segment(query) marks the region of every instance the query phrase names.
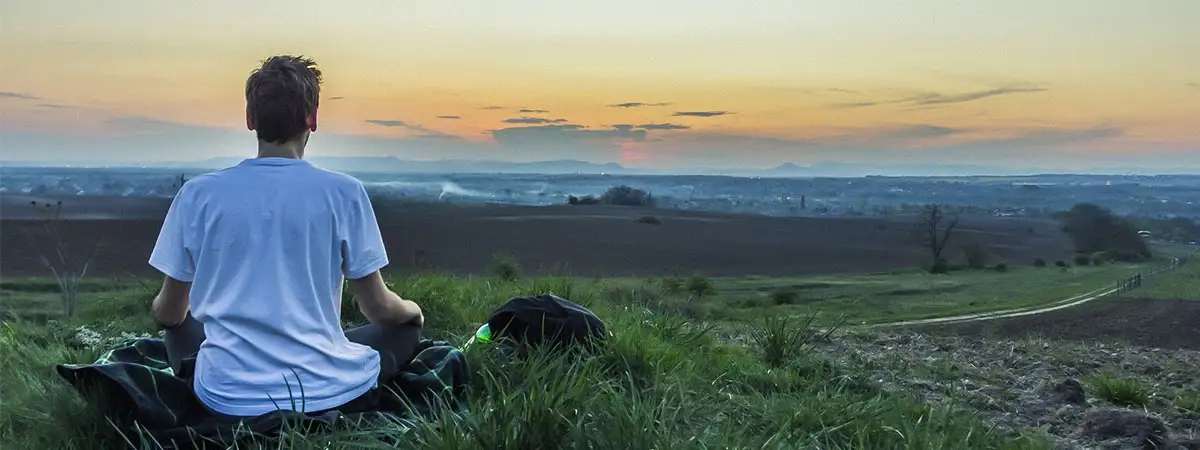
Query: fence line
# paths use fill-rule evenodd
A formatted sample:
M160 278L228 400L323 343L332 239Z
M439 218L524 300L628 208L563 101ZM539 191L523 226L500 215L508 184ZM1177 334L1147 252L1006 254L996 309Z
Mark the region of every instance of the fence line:
M1146 279L1172 272L1184 266L1189 262L1190 256L1174 258L1168 263L1158 267L1145 274L1140 272L1117 282L1114 294L1119 295L1126 293L1141 287Z

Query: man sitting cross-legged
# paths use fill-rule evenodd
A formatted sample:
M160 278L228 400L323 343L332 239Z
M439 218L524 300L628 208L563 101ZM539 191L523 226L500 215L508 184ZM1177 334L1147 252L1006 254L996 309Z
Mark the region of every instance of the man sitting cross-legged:
M152 303L153 319L164 328L170 364L177 373L190 371L197 399L219 417L251 417L281 409L317 413L334 409L349 413L375 408L380 384L393 378L414 355L424 318L418 304L400 298L385 285L378 271L389 263L376 218L362 183L352 177L318 168L302 159L310 132L316 131L321 72L311 60L286 55L270 58L250 75L245 85L247 127L258 135L258 156L233 167L195 177L184 184L173 200L149 262L167 276L161 291ZM340 320L342 286L346 279L362 313L372 323L343 332ZM186 370L184 362L194 358L194 370Z

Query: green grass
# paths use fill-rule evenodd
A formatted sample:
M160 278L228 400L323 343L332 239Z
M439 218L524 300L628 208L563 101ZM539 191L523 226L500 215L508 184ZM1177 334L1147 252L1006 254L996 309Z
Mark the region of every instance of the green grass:
M1103 374L1098 374L1091 377L1088 381L1088 387L1092 394L1112 404L1124 407L1143 408L1150 403L1153 394L1146 385L1135 379L1113 377Z
M764 314L805 316L811 314L820 315L820 323L836 322L844 319L848 325L857 325L996 311L1040 305L1076 296L1094 290L1115 285L1117 280L1161 264L1154 262L1137 265L1128 264L1076 267L1064 271L1058 268L1010 267L1005 273L992 270L965 270L939 276L916 270L870 275L844 275L797 277L780 277L712 278L712 290L695 309L722 320L744 321L756 319ZM624 289L640 289L649 283L643 280L619 280L606 283L622 285Z
M884 392L854 368L842 367L806 349L805 340L813 331L808 322L777 319L767 324L748 324L742 335L757 333L759 344L736 344L692 319L697 303L637 286L627 291L601 282L560 279L499 280L431 276L390 281L399 293L420 302L427 316L426 336L463 343L494 308L513 296L553 292L591 307L614 334L598 357L574 361L559 355L538 355L526 361L504 363L491 357L484 346L466 351L474 373L469 419L457 423L447 418L423 423L408 431L392 426L318 434L291 433L279 440L261 443L262 448L395 448L480 449L585 448L746 448L906 449L993 448L1049 448L1045 443L996 431L952 405L926 405L903 394ZM0 448L81 449L124 447L121 438L51 368L56 363L93 361L101 351L74 343L75 328L82 325L106 334L155 332L147 313L152 292L133 285L85 291L76 317L47 320L46 293L28 288L33 282L10 285L1 294L14 319L4 322L0 336L0 387L4 403L0 411Z
M1200 300L1200 255L1190 256L1190 262L1173 272L1168 273L1145 279L1141 288L1125 295L1129 297L1151 299L1173 299Z

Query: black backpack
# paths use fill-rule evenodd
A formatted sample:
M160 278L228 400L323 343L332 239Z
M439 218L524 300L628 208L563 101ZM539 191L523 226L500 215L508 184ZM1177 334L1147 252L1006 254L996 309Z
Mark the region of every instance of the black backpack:
M593 347L603 342L607 336L607 331L603 321L587 308L552 294L513 298L492 313L487 322L493 340L508 340L526 347L538 347L546 345L561 348L586 348Z

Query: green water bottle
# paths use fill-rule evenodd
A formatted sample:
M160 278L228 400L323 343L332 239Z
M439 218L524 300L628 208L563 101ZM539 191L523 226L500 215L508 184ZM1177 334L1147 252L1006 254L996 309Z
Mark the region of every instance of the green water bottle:
M478 342L486 344L491 341L491 332L489 324L485 323L480 327L478 328L474 336L470 340L467 344L467 347L473 343Z

